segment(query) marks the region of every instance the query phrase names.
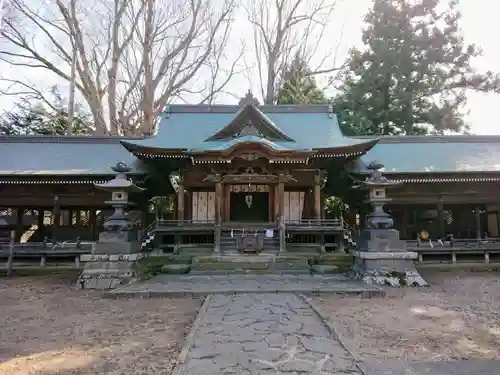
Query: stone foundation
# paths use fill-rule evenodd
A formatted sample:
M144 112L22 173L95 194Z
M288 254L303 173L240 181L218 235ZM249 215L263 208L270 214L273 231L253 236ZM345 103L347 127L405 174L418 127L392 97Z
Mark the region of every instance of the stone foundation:
M96 289L101 290L112 289L129 284L138 280L138 261L145 256L141 253L135 253L133 254L89 254L81 255L80 260L85 263L84 269L78 279L76 285L77 289Z
M367 252L359 251L355 253L356 258L356 262L354 267L355 277L368 284L389 285L394 287L415 286L428 286L427 282L423 279L415 267L414 260L418 258L418 254L414 252Z
M354 277L368 284L372 284L387 285L395 287L414 286L428 286L427 282L420 275L415 266L415 262L418 258L418 253L407 251L405 242L399 239L399 231L392 229L366 229L360 237L360 250L355 253Z

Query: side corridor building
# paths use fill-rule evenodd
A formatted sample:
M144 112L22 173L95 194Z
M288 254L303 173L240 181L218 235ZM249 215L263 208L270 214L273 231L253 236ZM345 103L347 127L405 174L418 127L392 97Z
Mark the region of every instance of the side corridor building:
M246 97L237 105L170 105L163 113L157 134L152 137L78 137L26 136L0 137L0 211L16 231L17 242L38 242L46 238L56 240L95 240L108 213L105 202L109 197L94 188L94 183L102 183L114 177L110 167L121 161L132 167L129 176L146 191L134 197L134 221L144 230L154 228L162 233L165 243L175 241L187 247L202 243L211 246L221 241L217 231L252 230L288 231L281 245L286 247L301 243L332 242L324 237L361 226L366 208L363 192L352 188L356 181L366 178L368 164L373 161L383 163L386 178L405 182L402 187L390 192L392 200L387 209L393 216L403 239L414 239L423 228L436 238L452 232L456 238L499 237L500 185L500 136L408 136L371 138L365 137L349 138L342 134L332 106L259 105L252 97ZM149 199L156 196L170 197L171 204L161 222L151 226L155 216L148 213ZM325 196L341 196L349 205L349 211L339 218L325 209Z

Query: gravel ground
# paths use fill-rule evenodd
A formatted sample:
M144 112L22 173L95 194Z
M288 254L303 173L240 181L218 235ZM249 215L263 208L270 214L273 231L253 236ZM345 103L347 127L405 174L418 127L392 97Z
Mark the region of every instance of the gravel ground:
M51 277L24 278L0 279L0 375L63 375L103 374L112 375L169 374L174 364L184 336L195 317L197 310L201 304L200 300L185 299L111 300L102 298L99 292L76 291L69 280Z
M334 327L344 344L358 361L378 361L396 359L413 361L428 360L435 361L457 359L500 359L500 277L499 273L443 272L427 273L422 275L431 284L431 288L417 289L389 289L386 297L382 298L362 299L358 297L344 297L338 296L313 298L318 308Z

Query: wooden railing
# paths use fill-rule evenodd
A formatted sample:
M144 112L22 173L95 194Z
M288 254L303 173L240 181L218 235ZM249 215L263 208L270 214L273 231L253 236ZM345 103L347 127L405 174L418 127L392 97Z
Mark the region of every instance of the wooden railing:
M407 248L413 250L413 249L418 250L419 248L432 249L440 249L447 248L460 249L467 248L465 249L474 248L500 248L500 238L476 239L453 239L452 241L444 240L436 240L428 241L422 240L420 241L416 240L412 240L406 241L407 245Z
M444 264L481 264L500 263L500 239L496 238L488 239L455 239L452 241L433 241L432 244L428 241L407 241L407 250L419 253L418 261L421 265Z
M343 220L340 218L333 219L307 219L287 221L284 224L288 227L334 227L339 228L343 226Z
M26 243L15 243L12 245L15 253L17 254L26 253L58 253L71 252L90 253L92 250L93 242L58 242L55 244L44 242L30 242ZM0 254L9 253L11 244L7 242L2 242L0 245Z
M163 220L161 219L156 221L156 229L167 229L175 227L212 227L216 224L214 220Z
M36 243L22 243L0 242L0 258L7 258L6 267L9 274L13 269L19 266L13 266L14 261L28 261L39 260L39 266L43 268L47 266L47 260L51 258L72 258L74 261L73 268L80 268L80 255L85 254L89 254L92 252L93 242L60 242L53 244L46 242Z

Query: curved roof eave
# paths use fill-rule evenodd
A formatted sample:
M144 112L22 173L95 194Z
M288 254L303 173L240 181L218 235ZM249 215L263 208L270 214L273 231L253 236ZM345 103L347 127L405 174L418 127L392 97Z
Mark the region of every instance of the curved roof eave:
M326 148L314 148L313 151L320 153L358 153L363 154L367 152L375 146L379 141L379 139L373 139L368 141L349 144L338 146L334 146ZM356 140L349 138L355 142Z
M255 145L260 146L274 153L311 153L313 150L289 149L277 144L271 141L266 140L264 143L262 140L239 140L234 141L230 141L225 143L219 147L210 149L203 149L199 148L193 149L188 150L187 153L192 154L215 153L219 154L220 153L225 154L230 153L236 149L243 146L248 145Z
M158 153L162 153L169 152L169 153L176 152L182 153L186 151L188 149L182 148L176 149L172 149L157 147L153 147L132 142L124 141L120 141L121 144L130 152Z

